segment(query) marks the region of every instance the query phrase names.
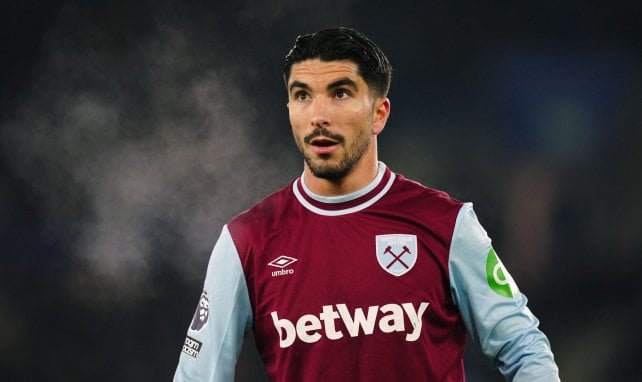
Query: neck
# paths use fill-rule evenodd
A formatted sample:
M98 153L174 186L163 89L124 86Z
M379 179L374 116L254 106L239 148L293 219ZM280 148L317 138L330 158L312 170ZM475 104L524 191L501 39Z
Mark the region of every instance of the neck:
M362 189L375 179L378 171L378 160L376 156L369 158L364 156L351 170L347 175L340 179L335 179L331 180L316 177L311 171L307 165L304 166L304 171L303 176L308 189L318 195L325 196L339 196L348 194Z

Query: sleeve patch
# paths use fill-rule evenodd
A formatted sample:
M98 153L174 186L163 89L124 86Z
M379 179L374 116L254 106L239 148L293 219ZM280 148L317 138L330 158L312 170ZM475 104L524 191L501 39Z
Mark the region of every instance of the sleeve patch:
M486 274L488 283L491 289L496 293L504 297L513 298L517 296L518 292L517 286L513 279L497 256L492 246L487 255L486 268Z
M209 301L207 291L203 290L202 294L199 300L199 302L190 327L191 331L199 332L207 324L209 317Z
M202 347L202 342L199 341L189 336L187 336L184 343L182 350L182 352L187 354L192 357L197 358L199 354Z

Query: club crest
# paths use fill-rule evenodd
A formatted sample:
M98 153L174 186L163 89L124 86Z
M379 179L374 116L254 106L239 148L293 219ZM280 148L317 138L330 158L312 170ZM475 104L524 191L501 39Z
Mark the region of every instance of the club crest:
M401 234L376 235L376 256L379 264L384 270L393 275L398 277L406 273L412 269L416 262L417 258L417 240L415 235Z

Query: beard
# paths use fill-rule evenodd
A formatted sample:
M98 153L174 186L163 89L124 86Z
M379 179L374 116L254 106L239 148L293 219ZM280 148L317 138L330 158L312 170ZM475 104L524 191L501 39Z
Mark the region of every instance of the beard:
M309 143L314 137L323 136L335 140L339 145L344 147L345 153L338 163L332 163L330 155L314 159L307 155L303 148L303 144L299 144L299 149L302 154L307 165L314 176L331 181L337 181L342 179L349 174L362 157L369 147L370 143L370 136L365 130L361 131L347 147L346 145L345 138L338 134L333 134L325 128L320 128L304 138L304 142Z

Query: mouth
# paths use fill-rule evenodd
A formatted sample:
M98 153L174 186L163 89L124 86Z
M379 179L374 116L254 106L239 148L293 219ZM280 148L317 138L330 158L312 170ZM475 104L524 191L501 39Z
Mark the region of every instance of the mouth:
M334 134L327 130L322 128L305 137L304 142L308 144L311 148L313 152L319 155L328 155L332 153L343 141L343 136L336 134Z
M338 146L338 142L334 140L323 137L317 137L319 138L312 139L309 143L312 149L312 151L319 155L328 155L332 153Z
M332 146L338 144L338 142L332 139L331 139L324 137L320 137L312 139L309 143L311 146L326 147Z

